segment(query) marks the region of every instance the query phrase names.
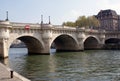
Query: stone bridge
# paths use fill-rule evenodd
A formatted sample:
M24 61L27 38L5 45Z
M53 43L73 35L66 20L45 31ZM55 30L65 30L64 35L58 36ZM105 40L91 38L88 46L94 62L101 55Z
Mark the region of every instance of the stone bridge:
M1 57L5 58L9 56L9 49L14 40L18 39L25 43L28 49L28 54L49 54L50 52L51 45L54 44L56 48L57 51L78 51L86 49L101 49L105 43L105 41L111 38L120 38L120 34L111 32L106 32L102 30L97 30L81 28L75 28L63 26L57 25L48 24L28 23L20 23L5 21L0 21L0 57Z

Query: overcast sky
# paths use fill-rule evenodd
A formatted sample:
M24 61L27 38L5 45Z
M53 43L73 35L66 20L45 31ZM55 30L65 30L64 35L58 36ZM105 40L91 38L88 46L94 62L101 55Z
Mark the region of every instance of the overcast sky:
M61 24L65 21L73 21L77 19L78 17L83 15L88 16L93 15L97 15L97 13L101 10L110 9L115 10L119 15L120 13L120 0L1 0L0 3L0 20L4 20L6 17L6 11L9 11L9 20L13 22L23 22L38 23L40 22L40 18L42 14L44 17L44 23L48 23L48 16L51 16L51 22L52 24L56 24L60 25Z

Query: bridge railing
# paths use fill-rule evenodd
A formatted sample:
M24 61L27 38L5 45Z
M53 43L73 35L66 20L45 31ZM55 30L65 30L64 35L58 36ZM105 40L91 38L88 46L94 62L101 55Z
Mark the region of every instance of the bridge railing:
M24 26L29 25L31 27L40 27L42 26L38 23L34 24L35 23L21 23L11 22L11 25L14 27L26 27Z
M106 33L112 33L110 34L115 33L113 34L117 33L116 34L120 33L120 31L106 31Z
M73 30L79 32L94 33L105 33L105 30L95 29L94 29L83 27L78 28L80 27L74 27L64 26L58 25L54 25L53 28L63 30Z
M74 31L79 32L93 33L105 33L105 31L103 30L93 29L84 27L78 28L80 27L72 27L60 25L56 25L46 24L32 23L21 23L11 22L9 23L13 26L12 27L17 29L18 28L22 29L25 28L26 25L29 25L31 29L39 29L50 30L48 29L52 30L56 30L54 31L60 30L60 31L64 30L67 31L71 31L76 32Z
M54 25L56 29L57 28L68 29L73 29L73 30L77 28L73 27L71 27L59 25Z

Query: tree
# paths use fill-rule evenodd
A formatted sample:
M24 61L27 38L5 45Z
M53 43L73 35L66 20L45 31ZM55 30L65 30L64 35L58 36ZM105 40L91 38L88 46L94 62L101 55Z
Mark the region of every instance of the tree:
M74 22L67 21L69 22L64 22L63 24L64 26L68 26L75 27L76 26Z
M88 16L90 17L83 16L79 16L77 20L74 22L65 22L62 24L66 26L77 27L75 26L82 27L99 27L100 25L99 21L96 17L95 19L95 16Z
M88 26L88 22L86 17L85 16L82 16L78 17L78 18L75 22L76 26L81 27L86 26L84 27Z
M96 17L95 19L95 16L89 16L88 19L88 23L90 24L87 24L91 27L99 27L100 25L99 21Z

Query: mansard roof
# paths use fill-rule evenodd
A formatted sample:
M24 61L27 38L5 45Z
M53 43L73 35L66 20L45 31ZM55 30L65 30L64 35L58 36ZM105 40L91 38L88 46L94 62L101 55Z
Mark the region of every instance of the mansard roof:
M117 15L116 11L109 9L107 10L101 10L98 14L98 16L117 16Z

